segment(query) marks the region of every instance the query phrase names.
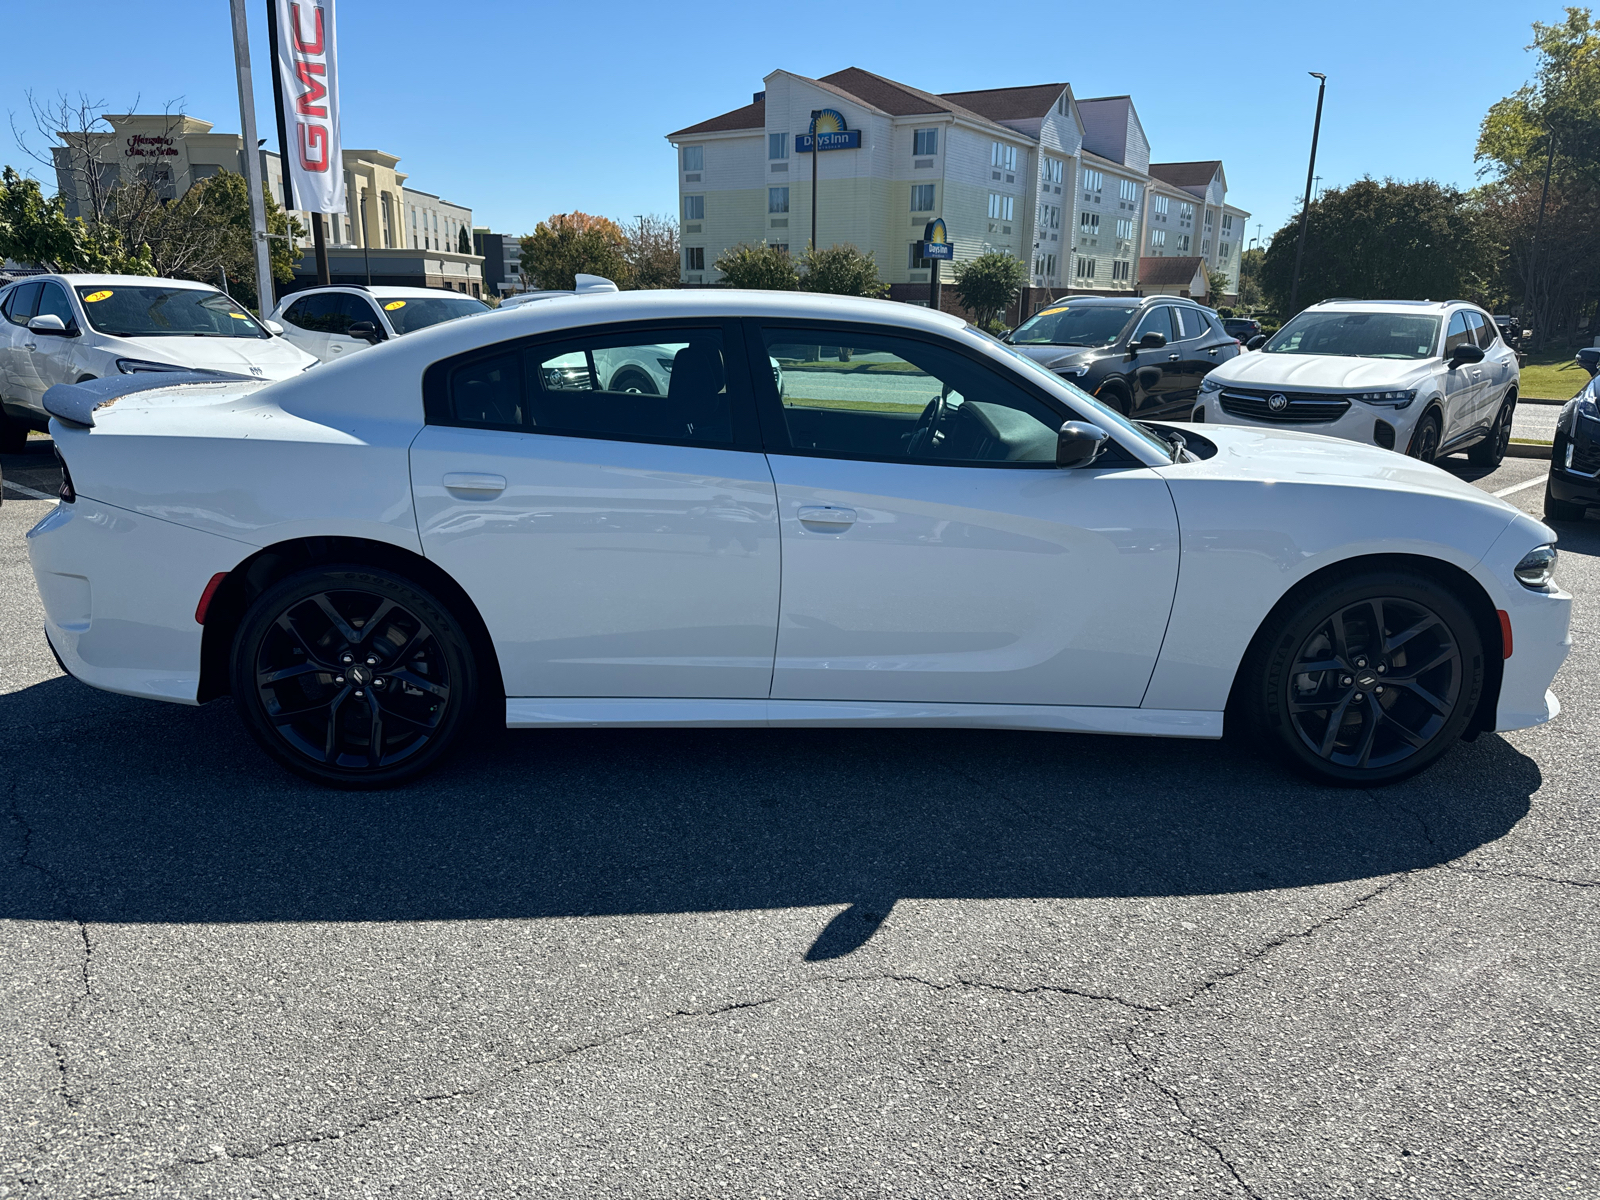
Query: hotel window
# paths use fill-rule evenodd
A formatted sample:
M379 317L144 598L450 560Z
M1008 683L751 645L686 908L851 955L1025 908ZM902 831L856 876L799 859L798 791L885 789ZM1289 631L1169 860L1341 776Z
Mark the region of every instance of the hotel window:
M769 160L781 160L789 158L789 134L785 132L769 133Z
M1211 249L1211 243L1209 237L1203 241L1202 248L1202 255L1208 258L1210 257Z
M909 246L908 259L908 269L915 270L926 269L931 266L932 260L921 256L922 242L911 242Z
M911 212L930 212L934 210L935 204L935 184L922 184L911 186Z
M1080 279L1094 279L1096 274L1096 259L1079 257L1076 263L1076 277Z
M704 155L702 146L687 146L682 149L683 171L688 172L695 172L703 170Z
M1043 161L1043 176L1046 182L1057 184L1061 183L1063 178L1063 164L1062 160L1045 157Z
M785 255L789 253L789 243L772 243L770 248Z
M1224 242L1219 245L1219 258L1225 261L1231 256L1232 248L1230 243Z
M938 129L920 129L914 131L914 156L930 156L937 154L938 144Z
M393 248L393 236L391 224L391 196L387 193L382 193L380 200L380 210L383 244L385 248Z
M997 142L992 142L991 166L1013 172L1016 168L1017 158L1016 147Z
M1100 214L1088 212L1080 213L1080 234L1087 236L1098 235Z
M1208 229L1213 226L1214 211L1208 208L1205 213L1204 223Z
M1154 215L1164 218L1168 215L1169 207L1169 198L1163 195L1157 195L1152 202L1152 210Z
M1166 230L1156 230L1151 232L1150 239L1150 244L1152 249L1160 249L1165 247L1166 241Z
M1061 210L1059 206L1053 205L1045 205L1045 226L1052 230L1059 230Z
M1045 260L1045 275L1052 277L1056 274L1056 256L1053 254L1047 254Z
M1190 250L1192 242L1190 234L1178 234L1176 249L1181 253L1186 253Z
M705 251L703 247L691 247L684 250L686 269L690 271L701 271L705 269Z
M1193 204L1185 202L1180 202L1178 210L1178 214L1180 221L1191 222L1194 214L1194 208Z
M412 248L419 248L418 221L418 210L413 206L411 210L412 240Z
M1056 106L1057 113L1064 116L1066 112L1066 94L1064 91L1058 98Z
M991 193L989 197L989 204L988 211L990 219L1007 220L1013 219L1014 209L1014 197Z
M704 195L686 195L683 199L683 214L685 220L702 220L704 216Z
M769 197L768 212L774 214L789 213L789 187L769 187Z
M1120 260L1112 262L1112 279L1117 280L1126 281L1130 279L1131 271L1131 262L1127 260Z
M1222 219L1222 229L1225 233L1233 231L1233 215L1229 214L1225 214Z
M1139 194L1139 186L1135 181L1125 179L1118 181L1121 200L1136 204Z
M1103 190L1104 182L1104 177L1102 172L1084 167L1082 171L1082 185L1085 192L1098 193Z
M1128 218L1118 218L1116 226L1116 238L1123 240L1131 240L1133 236L1134 223L1132 219Z

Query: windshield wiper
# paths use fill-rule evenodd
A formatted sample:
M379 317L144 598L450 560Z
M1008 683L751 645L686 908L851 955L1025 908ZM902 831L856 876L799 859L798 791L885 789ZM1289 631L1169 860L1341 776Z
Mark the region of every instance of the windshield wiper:
M1183 436L1174 430L1165 432L1145 422L1136 422L1147 434L1164 442L1170 447L1169 452L1172 462L1177 463L1182 462L1187 443Z

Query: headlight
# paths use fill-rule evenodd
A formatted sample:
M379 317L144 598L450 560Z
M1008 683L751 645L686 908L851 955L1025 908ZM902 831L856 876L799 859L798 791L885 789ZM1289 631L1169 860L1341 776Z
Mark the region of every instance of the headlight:
M118 358L115 364L121 373L127 374L161 372L181 372L187 370L187 368L171 364L126 358Z
M1600 407L1597 407L1597 389L1593 380L1577 397L1577 414L1591 420L1600 420Z
M1551 586L1558 556L1556 546L1547 544L1536 548L1523 557L1514 569L1514 574L1519 582L1530 589L1543 590Z
M1199 395L1205 395L1218 392L1224 387L1222 383L1207 375L1201 382L1199 386Z
M1398 410L1408 407L1416 398L1416 390L1405 390L1374 391L1355 394L1354 398L1365 403L1392 407Z
M1080 378L1088 373L1089 367L1087 364L1069 366L1054 368L1055 372L1063 377L1071 379Z

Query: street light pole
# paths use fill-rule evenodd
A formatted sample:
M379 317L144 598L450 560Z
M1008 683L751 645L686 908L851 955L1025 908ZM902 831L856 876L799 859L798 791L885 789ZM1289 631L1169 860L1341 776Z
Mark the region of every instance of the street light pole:
M256 131L253 81L250 63L246 6L245 0L231 0L232 28L240 104L242 144L241 164L247 184L256 264L258 312L264 318L272 311L274 300L273 284L261 168Z
M811 237L810 244L814 254L817 250L817 219L818 185L817 171L818 157L818 142L817 123L821 115L821 110L812 110L810 132L812 151L811 178L812 186L811 211Z
M1552 171L1555 136L1554 131L1547 128L1549 140L1547 151L1547 165L1544 175L1535 233L1529 256L1527 293L1534 293L1536 261L1541 244L1548 189ZM1543 350L1545 318L1542 312L1535 314L1530 304L1530 314L1536 322L1534 329L1536 349Z
M1317 149L1326 83L1326 75L1318 72L1308 72L1311 76L1319 79L1319 87L1308 171L1293 273L1288 313L1284 314L1284 318L1292 317L1297 311L1298 288L1305 245Z

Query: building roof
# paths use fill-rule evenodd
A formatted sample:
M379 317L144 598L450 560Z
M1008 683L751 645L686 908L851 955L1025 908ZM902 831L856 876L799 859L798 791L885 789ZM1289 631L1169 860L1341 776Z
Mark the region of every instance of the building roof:
M949 113L979 124L1003 128L996 119L954 98L934 94L886 78L860 68L850 67L814 81L894 116L934 113ZM1014 137L1017 131L1006 129Z
M1182 188L1207 187L1222 165L1219 159L1202 161L1175 163L1151 163L1150 174L1174 186Z
M1066 82L1032 85L943 94L943 98L997 122L1034 119L1047 114L1060 96L1069 87Z
M1139 283L1157 286L1189 285L1193 280L1197 271L1204 269L1204 260L1201 256L1188 257L1141 257L1139 261Z
M691 135L765 128L765 103L763 99L666 135L669 140Z
M1141 174L1136 167L1131 167L1119 161L1105 157L1087 150L1080 150L1080 157L1087 163L1114 171L1137 177Z

